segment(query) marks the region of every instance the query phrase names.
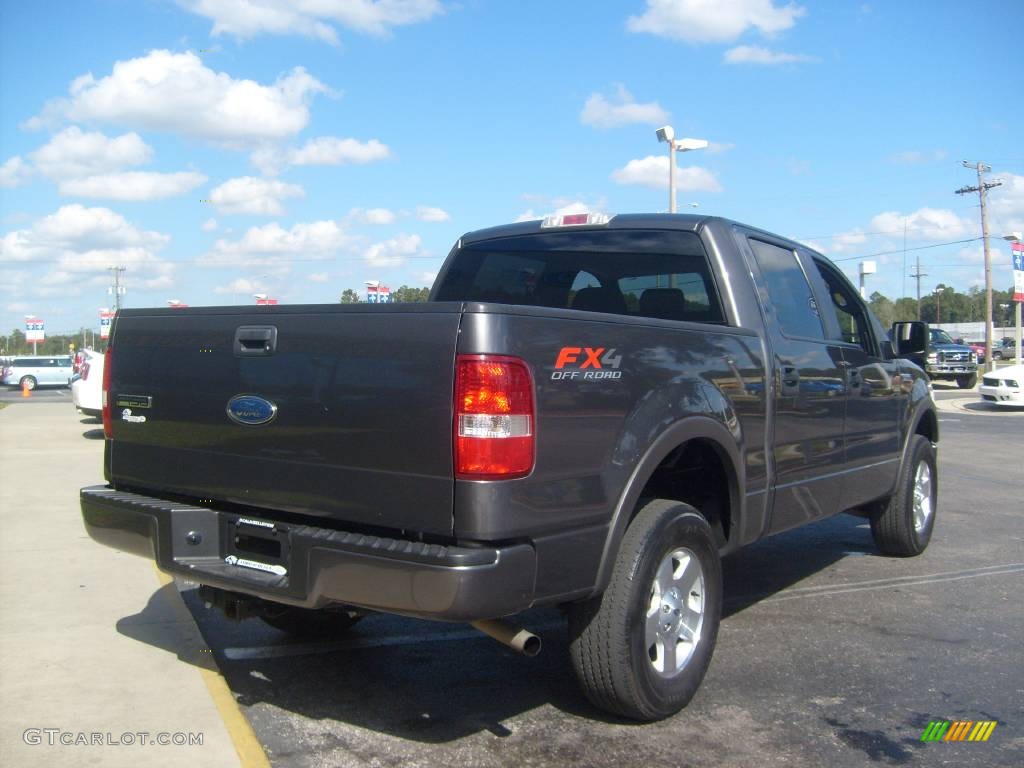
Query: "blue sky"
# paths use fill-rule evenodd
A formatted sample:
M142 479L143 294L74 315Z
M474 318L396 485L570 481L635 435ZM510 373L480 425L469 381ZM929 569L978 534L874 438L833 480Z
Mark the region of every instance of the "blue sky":
M98 326L98 308L110 305L108 264L126 265L126 306L164 306L169 298L195 305L250 303L257 292L291 303L336 301L342 290L376 278L390 285L428 285L451 246L464 231L558 211L638 212L667 210L667 156L653 129L670 122L678 135L708 139L710 149L680 155L680 209L726 216L812 243L854 274L862 256L879 262L868 286L892 297L912 294L911 264L919 253L926 291L941 282L965 290L983 282L977 197L952 194L977 179L959 161L985 160L1004 184L990 193L992 234L1024 230L1024 51L1013 35L1024 26L1024 4L1017 0L913 3L777 2L762 0L627 0L618 3L461 0L97 0L93 2L12 3L0 9L0 330L22 327L26 313L45 318L49 333ZM999 289L1011 284L1008 244L994 240L994 282Z

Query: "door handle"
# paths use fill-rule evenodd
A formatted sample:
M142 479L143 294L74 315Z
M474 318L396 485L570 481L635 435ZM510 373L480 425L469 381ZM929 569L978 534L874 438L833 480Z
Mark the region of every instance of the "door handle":
M234 338L234 355L247 357L272 355L276 351L277 335L277 328L273 326L241 326L236 331Z

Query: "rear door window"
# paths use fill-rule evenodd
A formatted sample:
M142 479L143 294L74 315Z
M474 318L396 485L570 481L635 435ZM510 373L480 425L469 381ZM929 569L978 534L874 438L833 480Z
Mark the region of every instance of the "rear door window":
M767 289L778 325L782 333L791 338L805 338L824 341L825 335L819 309L808 280L797 258L795 251L754 238L747 239L755 255Z

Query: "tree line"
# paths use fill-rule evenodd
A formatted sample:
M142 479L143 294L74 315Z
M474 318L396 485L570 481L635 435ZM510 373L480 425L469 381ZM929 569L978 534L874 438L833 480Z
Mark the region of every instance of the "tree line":
M931 324L950 323L985 322L985 291L979 287L972 287L966 294L940 283L932 292L922 295L920 302L920 319ZM876 291L869 296L869 305L884 327L888 328L893 321L918 319L918 303L916 298L906 297L893 300ZM1014 310L1012 288L1003 291L993 290L993 321L996 326L1009 326L1013 324Z
M407 303L426 302L429 296L430 288L425 287L417 288L404 285L396 289L392 290L390 294L392 303ZM365 303L365 298L355 290L351 289L345 289L340 296L340 303L346 304L359 303Z
M69 355L88 346L98 351L105 350L106 342L100 339L99 333L84 329L75 334L61 334L47 335L44 341L36 343L37 352L33 354L33 343L26 340L24 332L20 329L14 329L4 337L0 337L0 354L7 356L21 356L35 354L46 356ZM70 349L73 343L74 349Z

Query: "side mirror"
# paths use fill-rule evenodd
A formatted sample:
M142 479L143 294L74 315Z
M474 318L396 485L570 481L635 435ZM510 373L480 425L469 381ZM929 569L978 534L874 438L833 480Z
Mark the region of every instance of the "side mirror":
M927 354L929 334L928 324L920 321L903 321L893 323L890 333L891 342L900 356L921 355Z

